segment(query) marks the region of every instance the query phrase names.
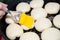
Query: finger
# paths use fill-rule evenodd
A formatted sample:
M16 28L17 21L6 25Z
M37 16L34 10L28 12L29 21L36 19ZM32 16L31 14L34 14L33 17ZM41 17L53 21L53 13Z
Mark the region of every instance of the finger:
M9 9L6 7L1 8L4 10L2 11L6 11L5 12Z
M0 19L4 18L2 17L4 16L0 16Z
M0 2L0 10L5 10L3 11L7 10L7 7L8 5Z
M2 4L0 2L0 9L2 9Z
M6 15L5 14L5 12L1 10L0 11L0 16Z
M7 7L8 5L4 3L0 2L0 3L3 7Z
M7 7L9 5L6 4L2 4L3 7Z

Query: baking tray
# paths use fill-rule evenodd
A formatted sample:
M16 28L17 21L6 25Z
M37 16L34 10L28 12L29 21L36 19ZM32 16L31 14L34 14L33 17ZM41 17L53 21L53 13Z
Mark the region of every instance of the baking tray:
M5 23L5 18L7 18L5 17L6 15L0 20L0 25L1 27L0 27L0 32L5 40L11 40L6 36L6 33L5 33L6 32L6 28L9 25ZM13 0L10 0L8 1L8 5L10 5L8 7L10 10L15 10L15 8L18 3L20 3L20 2L27 2L27 3L30 3L31 0L20 0L18 1L18 0L15 0L14 3L12 2ZM48 2L56 2L60 4L60 0L44 0L45 3L44 3L43 9L46 3L48 3ZM60 14L60 11L57 14L54 14L54 15L49 15L46 17L49 18L51 21L52 22L53 18L57 15ZM25 31L24 32L32 31L32 32L36 32L39 36L40 37L40 32L37 31L37 32L35 28L32 29L31 30ZM19 38L17 38L15 40L18 40ZM56 28L54 25L51 25ZM29 13L31 13L29 12ZM10 1L11 1L11 2ZM10 3L9 2L10 2ZM53 23L52 23L53 24ZM60 30L60 29L59 29Z

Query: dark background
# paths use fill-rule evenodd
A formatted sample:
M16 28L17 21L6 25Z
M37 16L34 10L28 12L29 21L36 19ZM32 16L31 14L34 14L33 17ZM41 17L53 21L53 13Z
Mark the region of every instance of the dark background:
M25 2L30 3L31 0L6 0L8 1L5 0L4 3L8 4L8 9L11 10L17 10L15 9L17 4L21 2ZM6 14L0 21L0 27L1 25L0 30L1 35L2 34L5 39L5 40L9 40L6 35L5 32L6 32L6 28L8 24L5 23L5 18ZM60 0L44 0L44 2L45 2L43 7L44 7L46 3L51 2L56 2L60 4ZM48 17L51 21L52 22L54 16L57 15L57 14L53 15L48 15ZM39 34L41 34L34 29L36 28L31 29L33 30L29 30L27 31L31 31L35 32L40 36ZM58 14L60 14L60 10L59 13ZM18 40L18 39L19 38L15 39ZM54 26L54 25L53 24L53 26ZM25 30L25 32L26 32L26 31Z

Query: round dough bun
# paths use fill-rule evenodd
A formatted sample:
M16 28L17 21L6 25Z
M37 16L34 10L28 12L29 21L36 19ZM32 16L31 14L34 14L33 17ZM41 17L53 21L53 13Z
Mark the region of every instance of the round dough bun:
M44 1L42 0L33 0L30 2L30 6L33 8L42 8L44 4Z
M20 26L25 30L29 30L31 28L26 27L28 26L22 25ZM35 26L32 26L32 30L34 27Z
M31 16L36 20L40 18L46 17L47 15L47 11L46 13L45 9L41 8L36 8L31 11Z
M13 19L9 17L8 16L5 20L6 23L8 24L15 23Z
M20 3L16 6L16 10L22 12L29 12L30 10L30 5L28 3L22 2Z
M33 32L27 32L23 34L20 38L20 40L40 40L39 36L35 33Z
M35 27L37 31L41 32L48 28L50 28L52 25L51 21L47 18L41 18L37 20L35 24Z
M21 25L21 27L25 30L29 30L29 28L24 25Z
M58 15L56 15L53 20L54 25L58 28L60 28L60 14Z
M46 10L48 14L57 14L59 10L59 4L54 2L50 2L45 5L45 10Z
M44 30L41 35L42 40L60 40L60 31L58 29L54 28L49 28L45 30Z
M19 37L23 34L23 30L21 26L20 28L20 25L16 24L12 24L8 25L8 26L6 30L6 34L8 38L13 40L17 37Z

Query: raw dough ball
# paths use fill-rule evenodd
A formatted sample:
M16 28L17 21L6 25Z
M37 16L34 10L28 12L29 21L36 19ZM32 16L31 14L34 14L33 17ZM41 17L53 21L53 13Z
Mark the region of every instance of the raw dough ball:
M42 8L44 4L44 1L42 0L33 0L30 2L30 6L33 8Z
M8 18L5 19L5 22L8 24L15 23L13 19L8 17Z
M28 26L21 25L21 27L25 30L29 30L31 28L26 27ZM35 26L32 26L32 30L34 27Z
M29 30L29 28L23 25L20 26L25 30Z
M54 2L49 2L51 3L47 3L45 6L45 10L46 10L48 14L57 14L59 10L59 4Z
M20 28L20 25L16 24L12 24L8 25L8 26L6 30L6 33L7 37L13 40L17 37L19 37L23 34L23 30L21 26Z
M20 38L20 40L40 40L39 36L35 33L33 32L27 32L23 34Z
M58 29L54 28L49 28L45 30L44 30L41 35L42 40L60 40L60 31Z
M55 16L53 20L54 25L58 28L60 28L60 14L56 16Z
M46 29L51 27L52 25L51 21L47 18L41 18L37 20L35 24L35 27L37 31L41 32Z
M25 12L29 12L30 10L30 5L28 3L22 2L18 4L16 8L17 11Z
M31 11L31 16L36 20L39 18L46 17L47 15L47 11L46 13L45 9L41 8L36 8Z

